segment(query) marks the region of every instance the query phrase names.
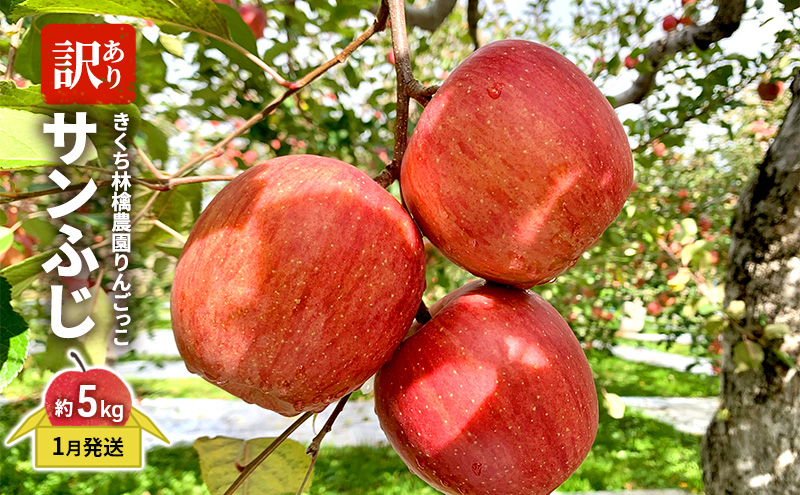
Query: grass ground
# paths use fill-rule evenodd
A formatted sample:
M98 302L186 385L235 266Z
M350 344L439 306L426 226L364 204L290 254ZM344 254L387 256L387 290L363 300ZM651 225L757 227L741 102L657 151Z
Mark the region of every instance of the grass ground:
M697 493L702 489L698 437L682 433L662 423L629 413L619 421L602 414L597 438L590 454L578 471L562 486L561 491L644 489L681 487ZM191 495L204 495L208 493L202 481L197 455L192 447L184 445L153 449L147 453L147 467L142 471L119 473L34 472L30 466L30 440L23 440L12 448L0 447L0 487L3 492L31 495ZM311 495L434 495L438 493L414 476L389 447L324 447L316 466ZM27 400L0 408L0 438L5 438L21 416L39 404L33 400Z
M587 355L597 383L609 392L624 396L702 397L718 395L719 378L676 371L640 363L632 363L599 351L592 351ZM183 378L179 379L127 379L133 390L138 399L168 397L234 399L230 394L199 378ZM13 401L40 396L53 373L42 373L34 369L27 369L3 391L3 397Z

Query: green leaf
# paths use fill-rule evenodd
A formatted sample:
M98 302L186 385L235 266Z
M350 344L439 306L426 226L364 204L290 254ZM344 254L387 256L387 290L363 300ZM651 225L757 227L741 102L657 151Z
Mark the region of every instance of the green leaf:
M154 124L146 120L142 121L140 130L146 139L146 145L150 158L156 160L166 161L169 157L168 137L164 132Z
M800 0L779 0L781 4L783 4L785 13L786 12L790 12L800 7Z
M275 439L271 438L259 438L246 441L225 437L200 437L193 445L199 456L201 474L211 495L223 494L240 473L238 467L245 466L268 446ZM305 447L296 441L286 440L258 467L244 483L239 491L243 495L273 494L296 493L302 482L311 459L305 452ZM311 478L304 488L304 494L310 490Z
M22 223L21 228L25 230L26 233L32 235L37 239L40 246L49 246L58 234L57 226L52 221L48 221L37 217L35 218L29 218Z
M53 148L52 135L43 134L43 125L48 122L54 122L50 118L29 112L0 107L0 149L2 153L0 157L0 169L17 169L48 165L64 165L59 157L69 152L71 145L68 134L65 148ZM81 164L96 157L97 153L92 143L88 140L84 152L74 163Z
M764 337L771 340L775 338L775 340L784 338L787 335L791 333L790 327L785 323L772 323L774 324L769 324L764 327Z
M49 13L75 13L116 15L149 19L159 22L181 26L197 31L212 34L229 39L228 27L212 0L129 0L122 2L115 0L85 0L78 2L71 0L27 0L12 11L14 20L31 15Z
M30 25L26 28L21 38L15 65L15 71L35 84L39 84L41 80L41 32L44 26L51 24L105 24L101 17L83 14L48 14L33 18Z
M22 369L27 352L29 337L28 325L22 316L15 311L11 305L11 285L7 279L0 275L0 392L4 389L18 373Z
M50 250L25 259L25 260L0 270L0 276L6 279L12 285L12 297L16 298L30 283L43 272L42 264L50 258L58 250Z
M22 0L0 0L0 10L6 17L10 17L11 10L18 4L22 2Z
M159 41L166 51L172 55L178 58L183 58L183 53L184 43L182 39L174 36L167 35L163 33L159 35Z
M13 245L14 235L14 231L9 228L0 225L0 257Z
M755 342L744 340L737 343L734 347L734 351L733 356L736 367L734 371L738 373L759 368L764 360L765 354L763 348Z
M624 417L626 406L619 395L613 393L609 393L604 389L600 389L604 399L604 404L610 417L616 419L620 419Z
M41 95L41 87L37 85L19 89L12 81L0 81L0 107L52 116L57 113L67 113L66 121L74 121L75 112L85 112L87 116L87 122L97 124L97 133L89 136L94 142L109 142L117 138L121 132L114 130L114 115L120 113L126 113L129 117L127 136L134 136L138 130L141 120L139 109L134 104L124 105L51 105L45 104ZM47 140L52 141L52 135L46 135ZM38 134L45 136L40 129ZM0 119L0 128L3 123Z
M238 12L238 11L229 6L222 4L216 4L220 12L224 18L230 30L232 40L240 46L258 57L258 52L255 38L252 32ZM217 49L229 58L233 63L259 77L263 77L263 70L244 55L235 49L217 40L210 39L208 46Z
M78 304L88 304L91 312L91 317L94 322L94 326L91 330L83 339L84 354L88 359L90 364L96 366L105 365L109 339L114 327L115 317L111 301L102 287L91 287L92 297ZM64 324L77 325L85 318L86 314L81 314L79 318ZM70 303L74 304L74 300L66 299L65 304Z
M182 253L182 248L163 243L158 243L153 246L160 251L177 259L179 259Z

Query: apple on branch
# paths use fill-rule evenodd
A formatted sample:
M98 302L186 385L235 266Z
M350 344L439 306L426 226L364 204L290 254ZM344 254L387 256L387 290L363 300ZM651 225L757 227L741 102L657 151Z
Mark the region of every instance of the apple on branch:
M423 242L413 222L398 201L363 172L339 160L307 155L292 155L261 162L237 177L222 189L203 212L193 228L179 260L171 295L172 322L177 345L188 369L242 399L288 416L307 411L317 411L358 388L390 358L414 319L425 285Z
M577 262L582 252L591 247L619 213L631 189L633 175L632 158L627 136L611 105L590 79L568 59L540 44L519 40L494 41L474 52L454 70L426 107L411 138L401 166L400 184L403 200L425 235L452 261L481 278L525 288L550 281Z
M598 404L592 373L580 344L560 314L540 296L532 292L475 281L448 295L430 310L434 317L401 345L391 360L380 370L375 381L376 412L387 438L411 471L441 492L451 495L548 495L576 470L590 450L598 428Z

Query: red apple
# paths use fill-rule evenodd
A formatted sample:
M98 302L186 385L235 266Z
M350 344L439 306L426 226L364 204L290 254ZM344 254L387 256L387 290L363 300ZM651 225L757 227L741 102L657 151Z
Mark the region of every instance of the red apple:
M653 316L657 316L661 313L662 307L658 302L652 301L648 303L646 308L648 313Z
M681 0L681 3L683 7L694 4L697 1L695 0Z
M676 29L680 21L673 15L668 15L663 19L662 23L662 27L665 31L670 32Z
M416 127L401 166L401 189L404 202L426 236L451 260L479 277L524 288L547 282L577 262L581 254L593 245L619 212L631 189L633 169L629 143L615 112L600 91L572 62L545 46L521 40L496 41L477 50L455 69L426 107Z
M635 58L629 55L625 57L624 61L624 65L629 69L633 69L637 66L638 62L638 58Z
M176 341L188 369L240 398L288 416L305 411L317 411L360 386L388 360L405 335L415 315L426 283L422 240L412 220L395 199L360 170L337 160L309 155L291 155L259 163L233 180L213 199L194 226L179 261L171 294L172 323Z
M701 232L703 232L708 231L711 227L711 220L706 217L702 217L697 221L697 225Z
M784 85L783 81L768 82L763 81L758 84L757 91L763 101L772 101L778 98L782 94L784 89Z
M686 214L690 213L693 209L693 204L687 201L683 201L680 205L679 208L681 213Z
M45 392L45 411L52 426L121 426L125 424L130 414L132 404L131 391L123 381L111 371L99 368L92 368L87 371L75 352L71 352L72 357L78 361L82 371L62 371L53 378ZM62 400L72 404L65 409L60 410L59 404Z
M263 32L266 27L266 16L263 10L259 7L247 4L239 7L238 10L243 19L253 33L257 40L263 37Z
M679 22L681 25L688 26L692 25L692 21L690 17L685 15L684 15L679 18Z
M375 388L376 413L391 444L411 470L436 489L449 495L519 494L548 495L574 472L589 452L598 427L598 404L591 371L580 345L565 321L553 307L536 293L474 282L449 295L425 326L401 345L393 357L376 376Z

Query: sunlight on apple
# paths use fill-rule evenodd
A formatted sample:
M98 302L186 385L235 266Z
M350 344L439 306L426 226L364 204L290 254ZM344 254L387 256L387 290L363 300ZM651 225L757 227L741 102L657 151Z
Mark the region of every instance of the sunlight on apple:
M464 430L479 412L484 402L495 393L498 381L498 373L494 366L481 362L446 363L412 383L399 399L398 410L415 412L426 417L425 421L416 422L418 436L417 441L426 445L424 451L433 453L437 452L464 434ZM403 423L406 418L400 416L398 422ZM437 420L429 420L435 416ZM452 394L455 389L458 393Z
M530 344L521 338L513 336L506 336L504 341L508 349L508 358L510 362L517 363L536 369L545 367L549 364L549 360L541 348Z

